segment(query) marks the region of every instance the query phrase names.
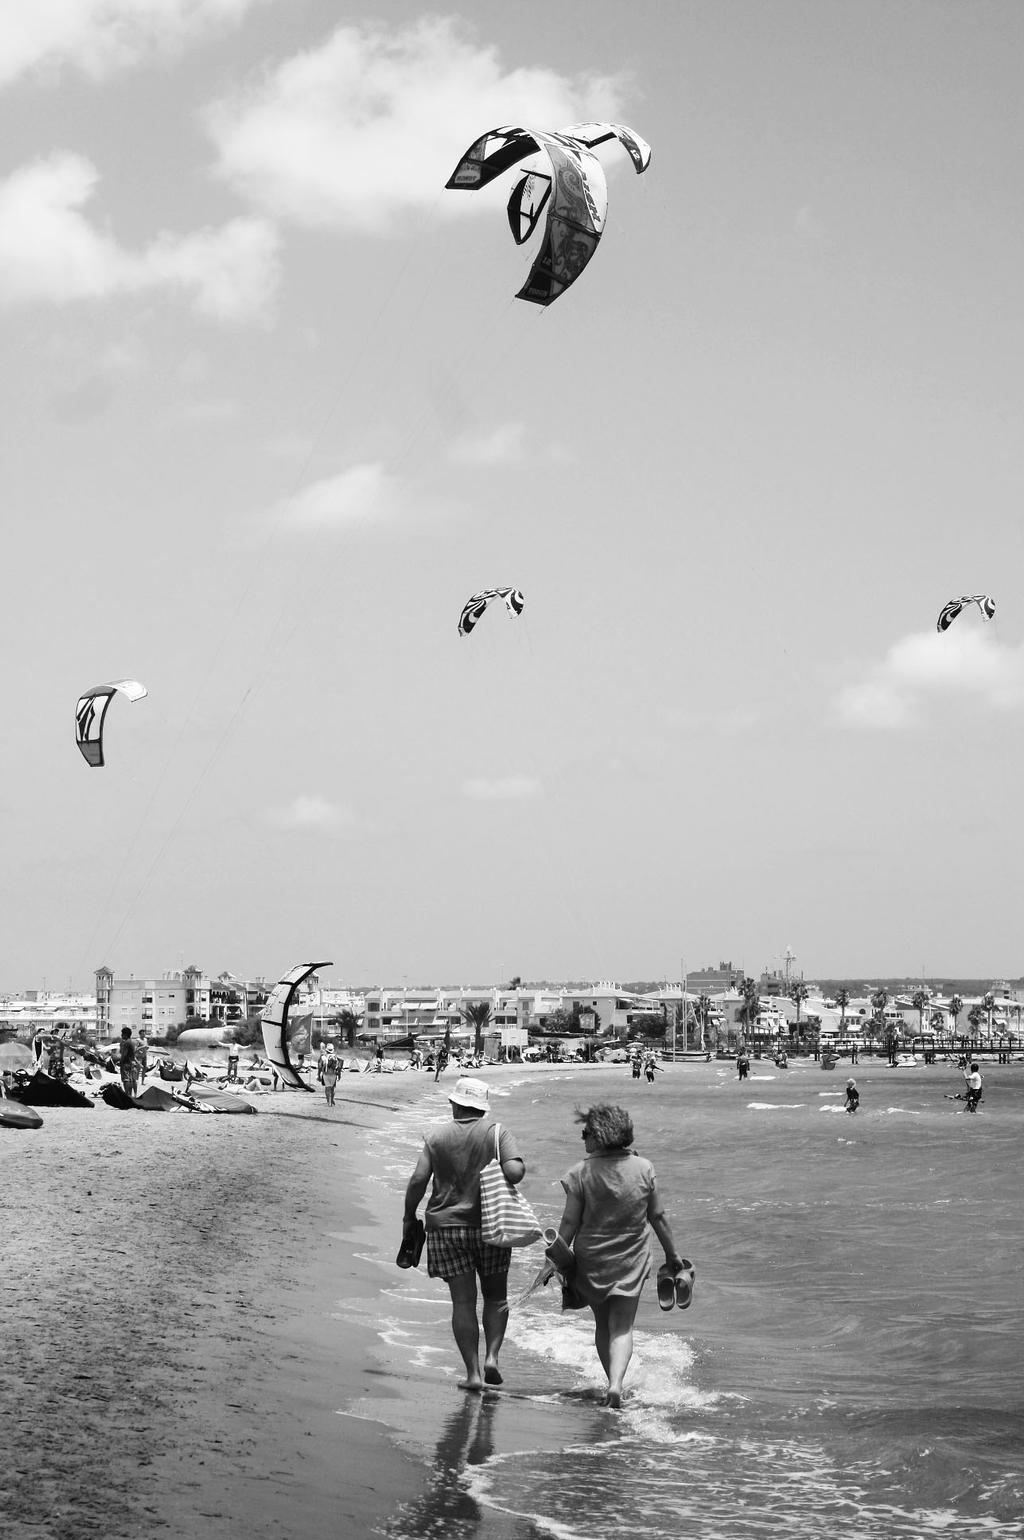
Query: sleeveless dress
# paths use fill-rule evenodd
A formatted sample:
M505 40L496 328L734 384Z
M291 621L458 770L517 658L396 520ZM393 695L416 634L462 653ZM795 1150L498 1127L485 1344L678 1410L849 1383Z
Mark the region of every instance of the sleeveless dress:
M560 1180L565 1192L582 1201L582 1221L573 1243L577 1266L574 1281L589 1304L599 1303L610 1296L638 1297L652 1268L647 1207L656 1178L652 1163L629 1148L596 1152L577 1164Z

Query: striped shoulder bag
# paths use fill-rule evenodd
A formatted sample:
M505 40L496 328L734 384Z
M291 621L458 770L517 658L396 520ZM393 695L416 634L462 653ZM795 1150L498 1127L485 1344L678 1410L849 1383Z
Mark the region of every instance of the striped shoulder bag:
M518 1190L507 1179L502 1170L499 1157L500 1143L500 1125L496 1123L494 1131L495 1143L493 1158L482 1169L479 1176L482 1220L482 1238L486 1243L507 1247L527 1246L542 1238L543 1231L531 1206Z

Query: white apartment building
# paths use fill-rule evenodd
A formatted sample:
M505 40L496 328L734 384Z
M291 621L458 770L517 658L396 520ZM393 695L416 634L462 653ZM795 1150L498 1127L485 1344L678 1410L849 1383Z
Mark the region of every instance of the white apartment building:
M26 991L22 996L0 995L0 1027L12 1030L21 1041L29 1041L38 1031L68 1030L72 1035L95 1041L97 1034L97 1007L95 998L87 994L38 991Z

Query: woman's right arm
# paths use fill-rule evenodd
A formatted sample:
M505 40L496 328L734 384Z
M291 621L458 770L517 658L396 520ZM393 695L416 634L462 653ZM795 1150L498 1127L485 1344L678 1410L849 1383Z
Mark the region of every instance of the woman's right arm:
M661 1203L656 1181L653 1181L648 1201L647 1218L664 1250L667 1264L673 1267L680 1267L683 1259L676 1246L670 1225Z

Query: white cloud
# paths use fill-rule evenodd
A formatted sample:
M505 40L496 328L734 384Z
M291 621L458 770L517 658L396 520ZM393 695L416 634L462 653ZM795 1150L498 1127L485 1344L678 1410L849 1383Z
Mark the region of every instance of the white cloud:
M90 223L81 210L94 194L100 175L84 157L66 152L56 153L19 169L0 184L0 301L8 305L102 300L123 293L162 291L182 294L200 313L221 321L240 321L260 314L269 303L276 281L277 236L266 222L251 218L233 220L218 229L203 230L182 236L161 232L149 246L135 253L124 248L108 232Z
M237 218L216 229L201 230L184 236L162 235L139 258L142 287L176 288L192 295L195 309L215 320L238 321L265 314L277 283L277 235L265 221L249 218Z
M464 796L476 800L514 800L530 798L540 795L542 789L540 781L534 777L519 775L494 779L472 778L464 782L461 789Z
M301 488L278 504L272 512L272 521L300 529L313 530L374 522L393 514L400 504L400 483L377 461L350 466L344 471Z
M9 83L35 69L55 69L69 65L97 79L150 58L173 53L208 34L237 23L253 5L266 0L8 0L0 9L0 85Z
M833 706L833 716L843 726L874 729L900 729L917 723L929 701L948 704L951 698L967 699L994 710L1007 711L1024 706L1024 645L1013 647L1001 643L991 632L972 628L969 617L967 623L943 633L933 632L913 634L897 641L888 651L883 661L841 691Z
M369 231L386 230L400 211L438 206L449 216L472 212L481 199L443 194L443 188L460 155L479 134L496 125L520 122L556 127L578 120L614 116L619 105L620 85L611 78L579 76L571 79L543 67L504 69L495 48L474 44L455 21L437 17L424 19L404 29L340 26L324 45L292 57L263 78L249 93L216 104L207 115L222 175L263 208L276 215L310 227L337 225Z
M289 805L269 811L268 819L274 826L284 830L326 833L352 832L358 827L358 819L350 808L332 803L320 795L299 795Z
M525 425L521 423L506 423L488 432L474 435L462 435L449 446L448 457L453 463L477 467L487 467L514 462L522 456L525 434Z

